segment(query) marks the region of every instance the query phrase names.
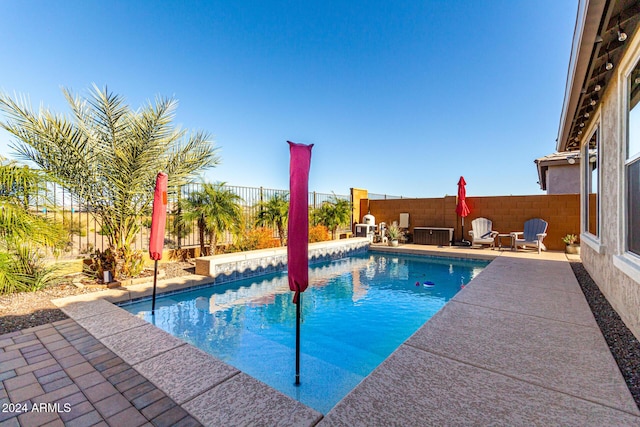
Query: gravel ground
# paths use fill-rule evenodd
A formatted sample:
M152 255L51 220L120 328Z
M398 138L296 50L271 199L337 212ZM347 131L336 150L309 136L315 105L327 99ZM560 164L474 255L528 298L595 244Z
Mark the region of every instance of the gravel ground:
M606 299L588 273L581 262L572 260L571 265L573 270L602 333L637 405L640 409L640 343L630 331Z
M640 409L640 343L624 324L618 315L612 308L595 283L589 275L581 262L572 260L571 266L590 306L596 320L607 342L633 397ZM99 287L88 287L80 288L68 283L31 293L21 293L4 296L0 296L0 335L18 330L36 326L68 318L62 311L58 309L50 302L53 299L100 290ZM194 273L194 264L187 262L174 262L161 265L165 272L165 279Z
M98 291L105 288L98 286L76 287L70 280L57 286L48 287L36 292L27 292L5 295L0 295L0 335L27 328L66 319L66 315L51 302L51 300L64 297ZM191 274L195 272L194 264L187 262L171 262L159 266L159 270L164 270L165 274L163 279Z

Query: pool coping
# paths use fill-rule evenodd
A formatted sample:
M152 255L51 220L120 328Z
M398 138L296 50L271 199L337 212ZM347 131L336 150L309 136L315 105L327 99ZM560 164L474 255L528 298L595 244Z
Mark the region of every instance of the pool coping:
M370 425L374 420L383 425L402 423L440 423L457 419L466 423L480 419L495 423L546 419L559 424L586 425L594 421L624 425L640 422L640 414L608 349L582 294L575 293L577 283L564 254L478 250L469 248L453 249L406 245L395 248L372 246L370 251L502 260L497 264L491 263L437 314L404 343L327 414L323 415L138 318L110 303L135 299L150 293L150 283L53 301L71 318L159 388L204 425L233 421L238 424L261 423L287 425ZM580 335L589 345L587 349L566 349L574 356L582 350L590 354L594 360L578 361L570 367L577 373L569 379L586 378L581 386L567 391L552 378L545 379L545 375L555 370L536 367L544 374L537 378L517 370L513 355L492 354L494 366L484 356L467 351L474 341L463 334L460 343L447 337L451 332L445 324L464 317L485 319L507 314L514 319L547 323L563 333ZM541 309L541 301L524 294L529 301L519 301L523 296L502 290L488 299L486 289L504 284L505 280L518 289L541 289L540 281L545 283L544 290L568 299L583 320L581 324L557 316L568 307L555 307L550 314ZM160 292L211 284L211 279L200 276L179 277L158 282ZM523 328L514 332L518 341L541 333L527 329L525 321ZM468 400L467 411L453 408L444 402L455 397L458 405ZM606 388L592 370L607 372ZM522 270L533 269L539 275L523 276ZM412 373L409 383L398 382L398 378L407 378L408 368ZM421 400L425 393L434 394L428 404ZM479 386L488 387L484 396L476 395ZM591 382L598 383L606 391L598 393ZM433 378L441 378L435 392L431 382ZM536 363L519 353L522 363ZM467 372L463 379L456 376L460 371ZM592 394L580 395L580 387ZM552 395L555 400L544 399L544 395ZM557 338L550 336L548 342L557 342ZM548 365L543 356L538 363Z

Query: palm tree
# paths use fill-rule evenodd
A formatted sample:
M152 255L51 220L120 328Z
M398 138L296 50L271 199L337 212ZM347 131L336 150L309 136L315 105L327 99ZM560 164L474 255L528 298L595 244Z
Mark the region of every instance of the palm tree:
M280 246L284 246L285 238L286 238L285 229L287 225L289 207L288 194L275 193L268 201L259 203L259 210L256 219L256 225L261 226L275 226L277 230L280 241Z
M0 197L9 198L16 202L19 202L26 209L28 208L30 199L38 194L44 187L45 178L41 172L32 169L26 166L22 166L13 161L8 162L4 157L0 156Z
M225 183L212 184L204 183L201 190L193 193L183 200L180 217L182 224L188 224L196 220L198 226L201 254L205 252L205 234L209 233L210 251L211 255L215 254L218 238L227 230L237 235L240 231L243 217L242 210L238 202L242 199L230 190L224 188Z
M0 156L0 293L31 290L36 290L55 281L54 268L45 266L42 259L42 251L47 249L58 250L67 242L67 236L60 224L29 210L29 199L37 195L44 178L42 174L26 167L18 165L14 162L6 163Z
M351 222L352 204L347 200L339 199L334 195L332 200L326 201L318 209L313 212L314 223L326 226L332 232L332 239L335 239L337 228L342 225L347 225Z
M103 225L109 243L124 260L125 266L133 263L136 256L131 250L131 246L140 228L142 214L150 209L156 174L161 170L169 174L169 185L175 187L190 181L199 169L215 166L220 162L209 136L203 132L187 135L187 131L172 126L177 103L174 99L159 98L136 111L132 110L122 97L94 86L87 98L74 97L68 90L62 90L71 109L71 117L66 117L43 108L34 113L24 98L14 99L0 93L0 108L8 117L0 126L18 138L13 147L21 157L31 161L75 195Z

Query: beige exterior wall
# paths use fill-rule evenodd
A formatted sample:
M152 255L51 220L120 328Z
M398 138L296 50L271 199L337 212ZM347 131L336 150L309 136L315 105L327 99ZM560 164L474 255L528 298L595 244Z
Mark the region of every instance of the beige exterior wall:
M550 165L547 170L546 182L547 194L578 194L580 191L580 166L577 164L567 164L565 165Z
M640 55L640 40L637 31L625 56L615 71L615 75L608 84L590 128L585 134L584 145L595 128L596 123L600 125L600 221L600 228L598 237L584 232L581 235L581 255L584 266L612 306L635 336L640 340L640 259L625 253L624 174L624 156L626 141L626 72L631 69ZM591 200L591 206L595 209L595 204Z

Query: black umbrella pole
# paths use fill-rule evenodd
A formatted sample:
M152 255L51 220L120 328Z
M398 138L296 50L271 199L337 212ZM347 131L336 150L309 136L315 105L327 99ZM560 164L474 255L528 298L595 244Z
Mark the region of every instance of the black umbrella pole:
M297 295L296 310L296 362L295 371L296 369L295 378L295 385L300 385L300 327L301 307L301 303L302 293L298 291Z
M154 265L154 278L153 285L152 304L152 315L154 315L155 309L156 292L157 274L157 270L158 262L159 261L155 260Z

